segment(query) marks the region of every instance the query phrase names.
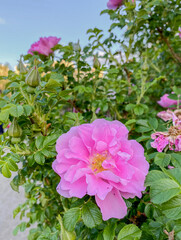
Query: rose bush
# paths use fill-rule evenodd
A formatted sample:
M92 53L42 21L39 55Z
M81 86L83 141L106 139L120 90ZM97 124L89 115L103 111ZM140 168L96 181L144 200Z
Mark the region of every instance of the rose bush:
M14 210L14 218L18 213L22 222L14 229L14 235L32 226L27 240L40 240L44 239L57 240L77 239L86 240L90 239L105 240L123 239L160 240L173 239L179 240L181 236L181 194L180 113L180 97L181 55L179 29L181 25L181 2L177 0L149 0L137 1L125 0L122 5L117 5L116 9L106 9L100 14L108 14L112 22L107 34L97 28L87 30L89 37L89 44L83 48L79 43L71 43L67 45L57 44L58 40L52 43L51 39L35 44L31 53L21 57L18 67L19 72L10 70L7 77L1 77L2 80L9 80L0 98L0 121L5 129L10 124L9 130L0 137L0 151L1 155L0 170L4 176L10 178L12 171L16 173L11 182L11 186L17 193L22 186L25 191L26 201ZM164 94L168 94L169 104L165 107L170 109L164 109L157 103ZM44 49L39 51L39 45Z

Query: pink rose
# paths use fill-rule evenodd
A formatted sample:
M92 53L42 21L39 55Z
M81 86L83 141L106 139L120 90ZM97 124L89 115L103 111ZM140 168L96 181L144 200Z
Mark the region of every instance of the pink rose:
M113 10L121 6L122 4L123 6L123 1L125 0L109 0L108 4L107 2L107 6L109 9L113 9Z
M169 98L168 99L169 94L165 94L159 99L161 100L157 102L159 105L165 108L168 108L172 105L177 105L177 100L173 100Z
M145 190L144 184L145 178L148 172L149 165L144 156L144 149L136 140L128 140L128 131L124 124L118 121L112 121L112 122L102 119L98 119L91 123L73 127L66 133L60 136L56 145L56 150L58 154L52 166L54 170L61 178L61 180L57 188L59 194L67 198L75 197L80 198L84 197L87 194L91 196L95 196L96 203L101 209L103 220L107 220L111 218L123 218L127 213L127 207L123 199L124 198L133 198L136 196L141 198L142 194L141 192Z
M28 51L29 54L33 55L35 53L33 52L38 52L38 53L43 55L48 56L52 53L53 53L52 48L58 44L58 42L62 39L60 38L54 37L50 36L50 37L39 38L41 39L39 41L32 44L30 49Z

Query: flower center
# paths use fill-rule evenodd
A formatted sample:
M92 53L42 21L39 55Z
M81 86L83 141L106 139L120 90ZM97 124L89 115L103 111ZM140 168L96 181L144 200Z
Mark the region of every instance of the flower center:
M171 126L168 131L169 135L173 137L175 137L179 135L181 135L181 129L180 129L176 126Z
M91 169L92 169L94 173L97 173L101 172L105 170L102 165L102 164L106 159L108 154L106 153L108 152L104 152L100 154L98 153L94 154L91 158L90 160L91 164Z

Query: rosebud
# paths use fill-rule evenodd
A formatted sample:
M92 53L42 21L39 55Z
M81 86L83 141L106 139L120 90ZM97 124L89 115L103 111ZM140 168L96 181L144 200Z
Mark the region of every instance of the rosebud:
M94 58L93 62L93 66L95 69L99 69L101 66L101 64L98 59L97 55L95 55Z
M142 70L144 71L148 71L149 67L147 63L147 60L145 60L142 66Z
M79 39L77 43L72 43L73 49L75 52L81 52L81 47L80 46Z
M17 138L21 137L22 133L22 129L21 128L17 122L16 118L14 118L8 130L9 137L10 136L13 138Z
M38 71L37 66L35 66L31 68L27 75L25 80L28 86L29 85L31 87L37 87L39 85L40 81L40 76Z
M20 60L17 62L19 62L17 68L20 72L21 73L26 73L27 71L27 70L22 61L22 56L20 56Z

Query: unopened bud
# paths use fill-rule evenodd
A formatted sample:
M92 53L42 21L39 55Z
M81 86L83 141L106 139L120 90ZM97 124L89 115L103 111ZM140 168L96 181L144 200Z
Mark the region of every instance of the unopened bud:
M20 60L17 62L19 62L17 68L20 72L21 73L26 73L27 71L27 70L22 61L22 56L20 56Z
M147 60L145 60L142 66L142 70L144 71L148 71L149 67L147 63Z
M73 49L75 52L81 52L81 47L80 46L79 39L77 43L72 43Z
M93 62L93 66L95 69L99 69L101 66L101 65L100 61L99 61L97 56L95 54Z
M25 80L28 86L29 85L31 87L37 87L39 85L40 81L40 76L38 71L37 66L33 66L35 67L31 68L27 75Z
M8 130L9 137L10 136L13 138L17 138L21 137L22 133L22 130L17 121L16 118L14 118Z

